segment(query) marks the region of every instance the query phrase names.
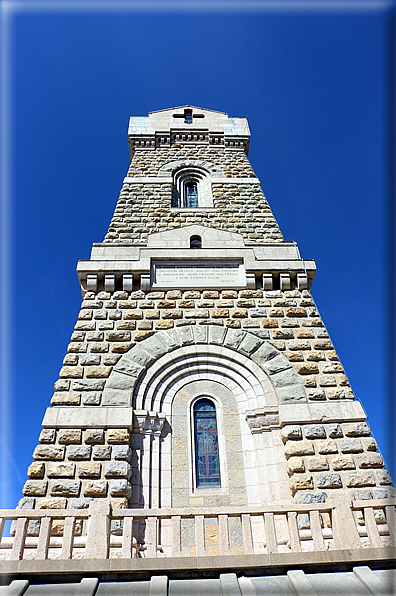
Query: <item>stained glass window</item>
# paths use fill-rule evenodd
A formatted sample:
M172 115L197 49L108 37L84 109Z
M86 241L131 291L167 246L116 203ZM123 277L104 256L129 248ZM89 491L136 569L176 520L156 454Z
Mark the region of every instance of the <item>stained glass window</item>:
M196 402L194 406L195 455L196 463L196 482L197 488L210 487L220 487L220 474L217 425L215 406L209 399L203 398Z

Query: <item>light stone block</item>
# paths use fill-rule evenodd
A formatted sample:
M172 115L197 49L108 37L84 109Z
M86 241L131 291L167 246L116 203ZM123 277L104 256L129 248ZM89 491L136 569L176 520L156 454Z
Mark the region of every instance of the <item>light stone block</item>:
M73 460L86 460L90 459L91 453L91 446L85 445L78 445L80 446L73 445L69 445L66 452L68 459Z
M100 478L101 472L101 464L98 462L85 462L78 464L77 474L79 478Z
M299 384L300 380L294 368L290 368L281 372L273 373L270 375L271 381L275 387L275 388L288 386L291 385Z
M109 492L112 497L123 497L130 498L131 492L132 494L132 489L130 484L127 480L124 479L120 480L111 480L109 484Z
M66 407L55 407L47 408L42 425L46 428L132 428L132 409L128 407L98 407L92 406L88 408L80 408Z
M111 457L111 446L105 445L95 445L92 450L92 456L94 460L109 460Z
M33 458L37 460L61 460L64 458L65 450L65 446L56 446L38 445L35 449L33 453Z
M104 476L107 478L125 478L129 479L131 475L131 467L128 462L122 461L113 461L111 462L106 462L104 468Z
M131 389L126 390L106 388L103 393L102 398L102 405L108 407L123 407L131 405L132 397L132 393Z
M79 496L81 482L76 480L63 480L61 481L52 481L50 484L50 495L55 497L59 496L64 497L75 497Z
M103 403L105 403L106 397L106 392L108 389L119 390L123 391L124 390L132 392L134 388L137 379L129 375L113 370L106 384L105 389L103 396Z
M45 480L30 480L26 481L22 491L25 496L43 496L46 494L47 486L48 482Z
M48 464L47 474L48 478L73 478L75 474L75 464L71 463L61 462L63 463Z

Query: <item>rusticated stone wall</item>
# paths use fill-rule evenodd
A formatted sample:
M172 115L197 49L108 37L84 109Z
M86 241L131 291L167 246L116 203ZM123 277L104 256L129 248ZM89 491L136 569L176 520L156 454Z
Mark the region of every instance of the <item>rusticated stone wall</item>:
M71 406L85 408L100 406L105 383L118 359L135 345L160 331L189 326L211 325L243 330L271 344L291 363L306 391L308 404L352 403L354 395L310 293L306 291L223 290L189 291L172 290L167 292L103 292L86 294L51 401L52 406ZM55 429L45 428L41 433L23 492L29 503L41 507L85 506L93 497L112 497L118 506L126 506L131 493L131 462L130 433L129 429ZM388 486L392 483L367 423L346 421L341 423L299 424L285 424L281 432L290 483L290 496L300 500L324 500L332 490L347 489L353 498L375 498L389 496L395 491ZM28 506L24 498L20 506Z
M333 489L347 489L353 499L387 498L395 495L394 489L388 488L392 483L391 475L384 469L384 463L381 454L377 452L377 445L366 422L288 425L282 429L282 439L285 445L285 455L288 460L287 470L290 477L290 487L292 494L297 496L297 501L301 503L324 502Z
M128 173L129 180L124 182L113 217L104 241L109 242L146 243L148 234L184 226L194 223L240 233L247 243L268 242L283 242L283 237L259 183L231 183L232 178L254 178L255 175L243 150L230 151L223 148L183 146L175 145L170 149L157 149L153 151L140 150L135 152ZM155 181L161 167L169 162L185 159L192 160L199 159L221 167L225 177L231 180L227 183L212 179L213 209L180 209L171 207L172 193L172 183ZM132 182L130 177L146 177L146 182ZM152 182L147 181L147 177L152 177Z
M157 148L153 151L140 149L135 151L127 173L127 177L138 176L136 177L157 176L161 167L175 160L193 159L206 160L214 166L219 166L226 177L255 177L255 174L247 157L243 149L237 150L228 150L223 147L196 146L192 145L173 144L170 148Z
M100 405L101 392L113 366L118 362L120 355L157 331L185 325L199 325L212 324L248 330L259 337L268 340L274 347L283 352L299 374L311 400L354 399L353 392L309 291L222 290L186 291L172 290L167 292L113 292L86 293L64 362L51 404L56 405Z

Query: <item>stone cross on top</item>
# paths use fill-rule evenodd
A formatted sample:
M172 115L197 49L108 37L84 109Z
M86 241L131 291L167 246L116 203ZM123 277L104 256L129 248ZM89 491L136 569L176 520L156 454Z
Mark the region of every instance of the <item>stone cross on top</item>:
M184 122L188 124L192 124L195 117L196 118L205 118L204 114L198 113L193 113L193 110L190 108L185 108L183 114L173 114L174 119L175 118L184 118Z

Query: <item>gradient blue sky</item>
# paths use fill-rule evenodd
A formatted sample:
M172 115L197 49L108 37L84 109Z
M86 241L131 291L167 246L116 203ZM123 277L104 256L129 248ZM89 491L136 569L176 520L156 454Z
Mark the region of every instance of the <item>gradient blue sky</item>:
M9 53L3 53L3 87L13 109L3 103L3 124L9 132L2 152L6 184L3 188L3 220L6 224L3 260L3 353L2 484L2 506L14 507L19 500L29 464L78 313L81 299L75 268L77 260L89 258L92 243L103 241L128 165L127 127L129 116L188 103L226 112L231 116L247 116L251 130L250 160L286 239L297 241L303 258L315 258L318 269L312 292L355 393L361 400L386 460L390 463L393 443L387 435L389 408L386 395L387 345L383 337L393 318L387 307L388 161L389 97L389 15L393 4L379 1L256 3L192 2L179 3L133 3L59 2L37 2L2 3L3 44L9 42Z

